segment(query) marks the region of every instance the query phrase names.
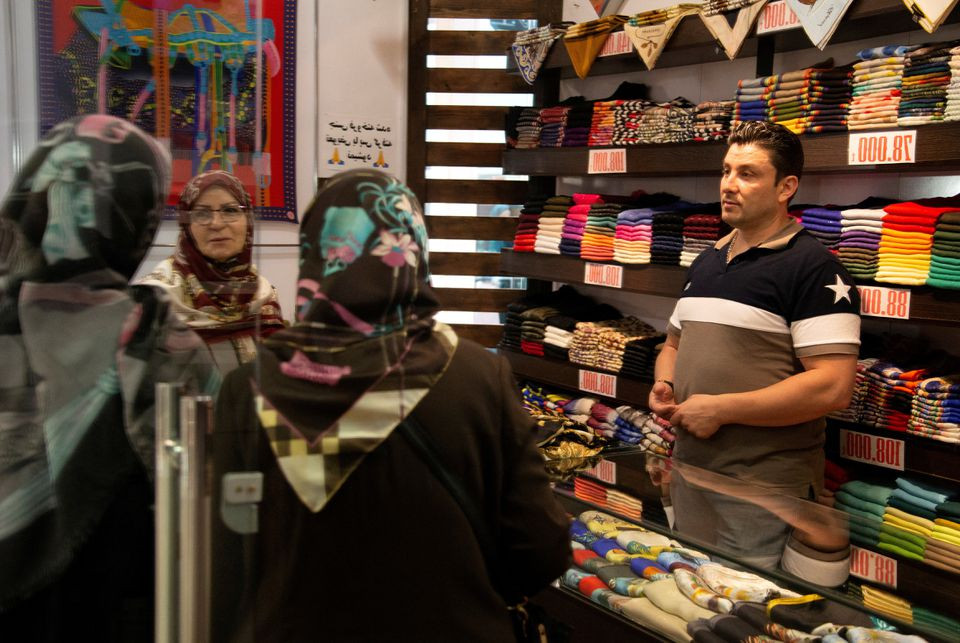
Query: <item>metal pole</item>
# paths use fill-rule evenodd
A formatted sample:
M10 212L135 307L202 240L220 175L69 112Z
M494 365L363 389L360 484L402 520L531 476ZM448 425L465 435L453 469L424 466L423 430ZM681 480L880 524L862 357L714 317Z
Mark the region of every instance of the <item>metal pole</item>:
M180 474L180 512L179 619L180 643L206 643L210 637L210 511L211 489L206 462L206 439L213 426L213 399L209 396L189 396L182 399L180 405L181 431L183 450Z
M177 643L177 612L178 506L177 484L180 455L178 404L182 386L176 383L161 383L156 385L156 441L155 536L155 643Z

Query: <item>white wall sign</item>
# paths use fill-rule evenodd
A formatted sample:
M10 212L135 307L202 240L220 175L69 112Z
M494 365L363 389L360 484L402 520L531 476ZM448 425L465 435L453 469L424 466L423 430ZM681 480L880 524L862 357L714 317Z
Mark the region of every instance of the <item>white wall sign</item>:
M346 169L363 168L375 168L394 173L390 168L396 161L396 126L389 117L366 117L355 114L351 115L323 113L320 126L320 175L325 177Z

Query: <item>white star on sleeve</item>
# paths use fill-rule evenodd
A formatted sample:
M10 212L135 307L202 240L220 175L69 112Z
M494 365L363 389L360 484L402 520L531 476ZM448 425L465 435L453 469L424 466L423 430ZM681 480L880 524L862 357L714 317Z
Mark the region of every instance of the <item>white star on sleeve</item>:
M835 284L829 284L824 287L834 292L834 304L838 303L842 299L846 299L848 302L853 303L852 302L849 292L852 286L845 284L841 279L839 275L836 275L836 280Z

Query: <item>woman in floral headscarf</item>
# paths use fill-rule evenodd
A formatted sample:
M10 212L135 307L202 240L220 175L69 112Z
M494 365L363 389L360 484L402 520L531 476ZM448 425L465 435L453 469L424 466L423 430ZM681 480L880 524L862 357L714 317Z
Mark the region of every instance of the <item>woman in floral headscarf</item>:
M229 374L217 403L218 472L263 470L265 478L251 595L221 600L242 606L240 614L219 614L216 621L252 627L254 641L359 640L449 640L512 640L511 622L503 601L537 591L567 568L569 549L565 515L550 492L530 417L523 411L508 363L434 319L439 304L429 281L427 238L419 202L402 183L375 170L352 170L330 179L311 204L302 223L296 325L271 335L259 348L259 374L250 363ZM500 566L488 573L478 541L465 514L397 426L413 417L435 443L441 460L458 475L495 541ZM347 591L345 582L363 584L366 591ZM240 569L239 565L221 561L217 570Z
M240 181L227 171L214 170L196 176L185 185L179 201L180 232L175 253L156 267L141 283L159 286L167 290L176 303L176 311L186 323L204 339L221 370L225 372L255 357L255 339L268 336L284 326L275 288L252 265L253 223L251 200Z
M200 339L176 318L164 293L149 287L127 285L153 241L169 185L169 157L156 141L126 121L107 115L80 116L52 128L15 179L0 211L0 354L3 358L0 397L0 641L152 640L154 389L156 382L182 382L196 392L214 393L220 378Z

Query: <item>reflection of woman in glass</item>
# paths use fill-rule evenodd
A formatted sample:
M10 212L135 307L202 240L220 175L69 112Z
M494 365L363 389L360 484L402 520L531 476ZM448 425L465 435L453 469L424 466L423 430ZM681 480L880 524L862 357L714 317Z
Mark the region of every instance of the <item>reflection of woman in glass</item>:
M253 619L255 641L346 640L514 640L504 600L536 592L565 570L570 552L564 512L553 497L536 446L532 419L523 411L508 363L433 319L439 305L429 281L426 232L419 203L403 184L379 171L353 170L329 179L308 210L301 227L301 261L295 326L271 335L259 348L259 373L251 363L230 372L219 397L214 450L223 458L216 468L222 472L263 470L264 484L252 595L240 616L225 616L222 623ZM437 447L438 459L457 474L495 542L500 564L488 571L470 521L397 425L414 418ZM366 582L373 593L385 579L391 586L383 601L370 602L337 581ZM214 568L235 571L238 565L222 563Z
M218 365L225 372L255 357L255 338L267 336L284 326L275 290L267 280L259 274L252 263L253 221L250 198L237 178L227 172L216 170L196 176L185 186L179 201L180 233L175 254L159 264L142 282L164 288L175 299L177 312L207 343Z
M153 539L154 386L158 382L181 382L195 390L211 394L220 379L200 339L178 320L161 290L127 284L149 248L161 217L170 175L169 157L153 139L123 120L101 115L76 117L51 129L15 180L0 210L0 284L0 354L4 360L0 383L0 641L152 641Z

